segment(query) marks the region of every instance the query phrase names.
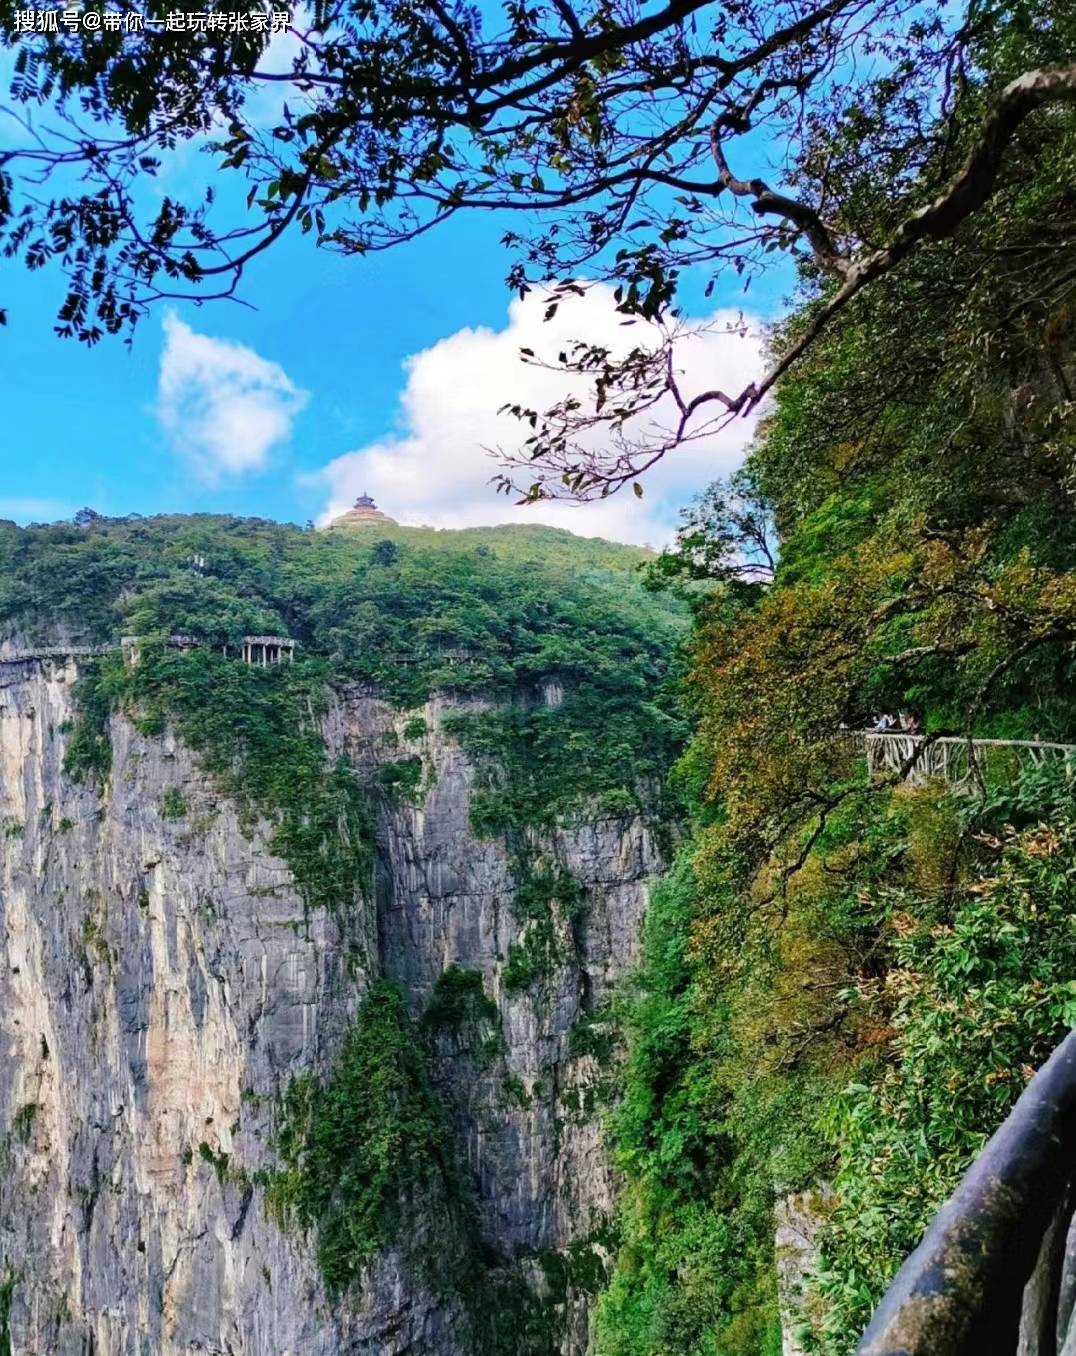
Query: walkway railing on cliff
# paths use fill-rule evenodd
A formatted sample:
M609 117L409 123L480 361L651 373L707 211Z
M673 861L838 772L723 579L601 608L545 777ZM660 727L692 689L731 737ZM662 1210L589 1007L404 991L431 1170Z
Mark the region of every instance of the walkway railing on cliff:
M0 653L0 663L17 663L59 659L94 657L120 651L121 646L117 644L104 644L100 645L73 645L38 647L28 650L12 651L8 653Z
M176 633L165 637L162 643L168 648L182 650L220 647L226 653L236 652L247 665L263 667L293 660L297 642L287 637L268 635L246 635L235 648L227 642L222 644L202 636ZM144 640L136 636L125 636L118 642L90 645L71 644L55 646L43 646L20 650L0 650L0 665L96 657L121 652L129 664L138 664Z
M1027 1088L897 1275L857 1348L857 1356L1076 1356L1076 1034L1066 1037ZM969 792L984 784L986 775L1059 761L1076 779L1076 745L1046 741L978 739L872 732L862 734L871 779L896 778L918 785L935 779Z
M971 788L982 783L987 768L1004 766L1012 771L1053 761L1067 762L1076 776L1076 744L1034 740L985 739L892 732L862 732L855 735L865 746L868 772L872 780L884 777L899 778L912 785L922 785L932 780L942 780L952 786Z
M1005 1122L987 1144L952 1197L939 1212L916 1251L905 1261L857 1348L857 1356L1071 1356L1076 1347L1076 1034L1072 1031L1028 1085Z
M72 645L39 647L23 650L0 651L0 664L92 657L122 652L130 658L137 658L143 642L141 637L127 636L120 642L96 645ZM287 661L293 657L297 643L286 636L243 636L237 648L238 654L244 661L255 665ZM437 664L452 665L489 659L490 655L474 650L455 647L416 652L382 652L378 657L385 662L396 665ZM199 636L176 634L167 637L163 643L173 649L192 649L211 646L216 643ZM224 645L225 652L231 652L229 645Z

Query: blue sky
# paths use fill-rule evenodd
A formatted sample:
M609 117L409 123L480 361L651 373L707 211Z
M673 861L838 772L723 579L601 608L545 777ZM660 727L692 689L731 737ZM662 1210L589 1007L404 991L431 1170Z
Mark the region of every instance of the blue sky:
M484 483L497 467L482 448L504 436L504 426L490 423L503 400L529 394L531 377L514 358L520 344L546 338L533 310L513 309L503 281L509 258L498 243L506 222L475 213L396 251L365 259L345 259L317 250L306 236L287 235L249 268L241 293L256 310L224 302L160 309L141 324L131 350L117 340L104 340L92 351L51 333L63 279L53 270L31 276L10 260L0 265L0 302L9 310L0 396L7 418L0 445L0 516L24 521L62 517L86 504L103 513L223 511L303 522L330 513L368 486L400 520L446 526L543 518L579 531L636 540L666 539L681 503L739 460L751 429L741 424L712 449L689 456L654 480L646 500L587 509L514 510ZM717 336L700 347L693 364L706 374L730 361L735 372L755 370L758 345ZM608 299L598 294L550 340L604 333L614 324ZM749 294L755 317L775 314L789 277L777 273ZM744 300L735 290L703 305L738 308Z

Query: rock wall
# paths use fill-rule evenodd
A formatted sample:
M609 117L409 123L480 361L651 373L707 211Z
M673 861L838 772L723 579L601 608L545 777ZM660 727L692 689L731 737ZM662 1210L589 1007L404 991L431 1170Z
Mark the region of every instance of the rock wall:
M326 742L368 770L405 754L422 757L429 787L420 804L380 804L376 894L342 924L323 910L304 908L285 865L267 849L271 825L252 821L214 787L189 751L170 737L146 738L120 716L112 719L113 769L105 791L73 784L61 770L73 709L74 664L0 663L0 1301L13 1356L167 1356L198 1352L290 1356L468 1354L469 1328L460 1300L429 1293L401 1251L389 1250L370 1267L359 1294L331 1301L322 1287L310 1240L279 1227L267 1212L257 1173L271 1166L275 1100L296 1072L328 1067L368 982L384 973L400 979L419 1015L443 969L452 964L479 971L500 1015L495 1055L479 1059L472 1043L450 1033L438 1038L434 1079L453 1109L461 1159L471 1171L484 1237L501 1265L516 1265L539 1295L548 1282L542 1260L593 1234L609 1214L615 1190L591 1102L600 1071L591 1056L572 1056L571 1032L633 958L648 887L661 866L650 833L639 821L606 820L559 831L541 847L584 886L588 906L580 921L558 920L567 941L564 963L525 992L508 993L501 979L505 960L525 925L512 910L515 884L504 842L474 839L467 820L474 769L439 726L449 703L436 699L425 709L426 733L407 741L405 717L367 693L345 693L327 718ZM576 1356L586 1350L587 1296L569 1288L553 1350ZM409 1226L420 1235L426 1226L420 1210Z
M807 1356L811 1348L808 1339L821 1315L813 1310L808 1284L820 1261L820 1234L835 1205L835 1194L827 1182L815 1187L783 1196L775 1203L775 1258L778 1298L782 1327L782 1356Z

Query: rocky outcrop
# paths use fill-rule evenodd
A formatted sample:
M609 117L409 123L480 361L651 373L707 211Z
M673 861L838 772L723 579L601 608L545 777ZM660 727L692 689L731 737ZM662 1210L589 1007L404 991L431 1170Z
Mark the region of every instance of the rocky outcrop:
M835 1197L831 1187L823 1185L788 1194L778 1199L775 1205L775 1264L779 1307L782 1329L782 1356L808 1356L807 1338L819 1317L811 1308L809 1283L820 1262L820 1234L834 1207Z
M479 972L498 1013L480 1057L473 1037L450 1031L436 1037L435 1081L452 1108L459 1153L472 1181L483 1236L503 1265L515 1265L539 1295L548 1282L542 1260L595 1233L609 1213L615 1191L593 1105L602 1070L571 1036L631 960L658 854L646 825L623 819L583 822L536 845L582 884L587 906L580 917L555 920L566 941L558 965L527 989L508 991L502 972L527 923L513 912L514 866L502 841L474 839L467 818L474 769L440 725L448 703L436 699L423 711L425 730L367 692L344 693L326 720L326 742L365 769L404 756L422 758L427 790L415 803L379 803L376 890L343 920L303 904L286 866L267 848L271 830L221 795L189 751L170 736L144 737L121 716L112 718L113 771L104 790L75 785L62 773L77 673L72 662L0 665L0 1132L0 1286L7 1284L11 1352L120 1356L206 1352L286 1355L467 1353L469 1328L461 1299L430 1293L402 1250L389 1249L369 1268L359 1293L331 1301L323 1289L310 1240L278 1226L268 1212L258 1173L272 1167L276 1099L295 1073L328 1068L367 985L382 974L400 979L418 1016L449 965ZM575 1356L586 1349L587 1296L569 1285L560 1305L556 1350ZM419 1234L431 1225L418 1208L408 1227Z

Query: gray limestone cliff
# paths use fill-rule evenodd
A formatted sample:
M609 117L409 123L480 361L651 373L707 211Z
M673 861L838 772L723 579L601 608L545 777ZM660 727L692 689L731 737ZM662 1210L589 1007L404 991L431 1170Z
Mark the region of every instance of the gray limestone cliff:
M477 1059L472 1043L449 1031L437 1037L433 1068L472 1187L482 1236L539 1297L549 1289L547 1261L596 1236L611 1211L615 1188L593 1103L603 1071L571 1038L634 957L649 884L661 867L652 834L639 819L606 818L555 831L542 848L584 887L586 910L554 921L567 938L561 962L535 986L510 992L503 979L506 958L527 924L514 913L512 865L502 840L474 838L467 817L475 770L441 725L448 699L428 703L423 733L408 740L406 717L367 692L341 693L325 724L328 747L367 769L408 753L422 757L429 789L418 803L378 803L376 889L345 921L302 902L286 865L267 848L272 826L239 811L173 736L145 737L121 716L111 717L112 772L104 788L73 784L62 768L73 718L74 663L0 663L0 1331L14 1356L177 1356L183 1354L467 1356L470 1338L462 1300L430 1291L402 1248L380 1253L353 1294L330 1299L323 1287L310 1238L276 1223L258 1180L274 1163L274 1120L282 1091L297 1073L328 1068L368 984L382 975L398 978L417 1017L443 971L453 965L480 973L500 1031L495 1059ZM556 1351L577 1356L587 1347L588 1296L569 1283L556 1301ZM418 1201L409 1226L420 1234L427 1226ZM451 1249L454 1240L430 1236L428 1246Z

